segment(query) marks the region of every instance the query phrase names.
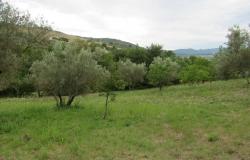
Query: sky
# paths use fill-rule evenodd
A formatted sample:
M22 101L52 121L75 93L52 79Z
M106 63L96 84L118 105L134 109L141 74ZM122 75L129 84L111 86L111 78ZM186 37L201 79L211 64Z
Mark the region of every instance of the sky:
M192 48L197 49L216 48L222 45L226 42L226 36L228 32L228 28L236 24L246 29L250 21L250 0L4 0L23 11L29 11L33 17L44 17L54 29L65 33L87 37L106 38L114 38L138 44L141 46L148 46L152 43L162 44L165 49L169 49Z

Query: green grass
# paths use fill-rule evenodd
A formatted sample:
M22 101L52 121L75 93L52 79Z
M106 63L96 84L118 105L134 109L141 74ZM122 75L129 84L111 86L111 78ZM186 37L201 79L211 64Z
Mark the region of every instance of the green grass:
M192 159L209 159L232 160L239 159L246 160L250 159L250 88L247 88L244 80L232 80L230 81L221 81L192 86L188 85L182 85L165 88L162 93L155 89L123 92L119 92L115 102L111 102L109 115L107 120L103 120L102 116L104 109L105 98L94 94L83 97L79 97L75 102L81 107L68 110L56 110L53 98L46 98L0 99L0 159L9 160L9 159L26 160L34 159L39 160L71 160L75 159L98 160L139 160L150 159L154 160L181 159L189 160Z

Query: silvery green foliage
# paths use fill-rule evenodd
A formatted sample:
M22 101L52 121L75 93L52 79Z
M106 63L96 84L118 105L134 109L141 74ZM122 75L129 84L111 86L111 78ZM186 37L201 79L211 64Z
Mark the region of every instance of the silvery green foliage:
M164 85L168 85L169 84L173 81L177 79L178 71L179 67L177 63L172 61L170 58L166 58L156 57L152 63L149 67L148 78L150 83L155 86L159 87L161 89Z
M92 53L88 50L80 48L73 43L56 42L54 46L52 51L47 53L42 61L38 61L34 63L31 69L32 74L35 81L38 87L42 90L46 92L55 96L67 96L74 97L81 94L86 94L92 89L96 87L100 79L102 79L108 72L100 66L97 63L92 57Z
M145 64L144 63L140 64L137 64L132 62L128 59L124 61L120 61L118 62L117 71L119 76L121 80L123 80L129 88L134 88L136 84L140 83L144 81L144 79L146 72Z

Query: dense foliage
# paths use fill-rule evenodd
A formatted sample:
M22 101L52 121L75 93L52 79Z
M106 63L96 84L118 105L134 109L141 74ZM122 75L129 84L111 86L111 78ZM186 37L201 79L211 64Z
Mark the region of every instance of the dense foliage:
M149 82L153 85L157 87L161 90L164 85L168 85L170 84L178 78L178 73L179 65L175 62L173 62L170 58L166 58L156 57L150 65L149 68L148 76Z
M117 71L119 79L123 81L128 88L131 89L135 88L136 85L143 82L144 81L144 77L146 73L145 69L145 65L143 64L137 64L133 63L129 60L128 59L125 61L119 61L117 65Z
M32 73L35 83L40 90L45 91L49 94L54 96L57 101L57 106L70 106L73 101L75 97L81 94L85 94L89 92L91 88L95 88L97 86L98 82L104 75L108 74L107 71L97 64L97 61L94 60L90 51L81 48L73 43L74 42L70 43L56 42L51 52L49 52L44 56L43 60L34 62L31 68ZM68 96L68 100L65 104L63 96Z
M41 58L43 50L47 50L49 47L49 39L48 35L50 28L43 19L36 21L32 20L29 14L23 13L14 8L8 4L0 2L0 65L0 91L7 88L11 88L15 90L15 91L18 96L23 93L27 89L30 84L27 80L27 75L30 67L34 61Z
M214 80L215 72L212 62L207 59L202 58L198 57L192 57L194 56L190 57L188 63L183 68L180 73L180 78L182 81L183 82L196 83L208 81Z

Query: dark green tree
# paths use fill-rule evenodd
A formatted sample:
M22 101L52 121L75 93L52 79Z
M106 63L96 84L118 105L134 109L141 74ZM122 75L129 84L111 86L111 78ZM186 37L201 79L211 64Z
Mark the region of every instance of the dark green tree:
M248 31L244 29L242 29L238 26L235 26L229 29L229 33L227 36L228 40L226 48L221 48L219 52L215 57L215 60L214 58L217 73L218 77L223 78L221 79L235 78L242 77L246 78L248 85L249 83L249 72L250 68L249 61L250 49L249 51L250 43L250 36Z

